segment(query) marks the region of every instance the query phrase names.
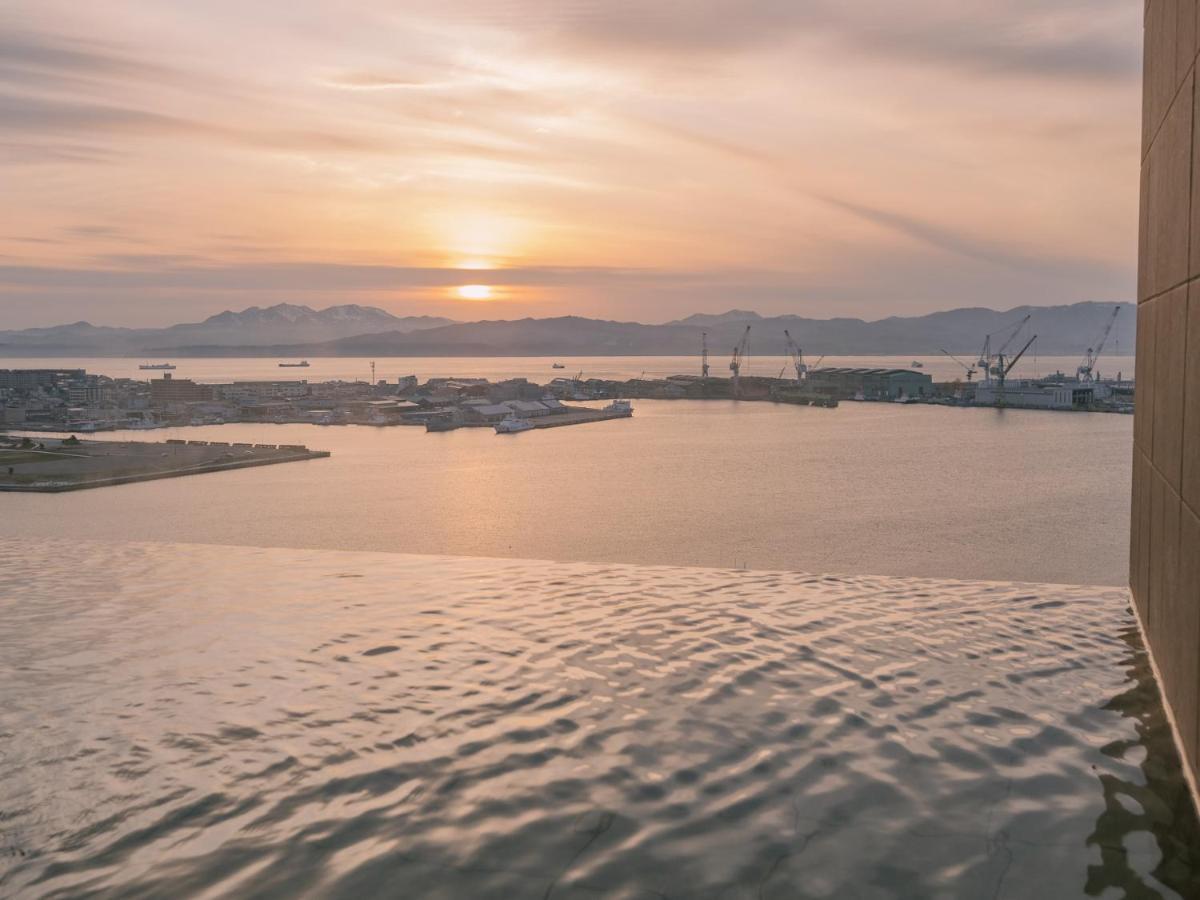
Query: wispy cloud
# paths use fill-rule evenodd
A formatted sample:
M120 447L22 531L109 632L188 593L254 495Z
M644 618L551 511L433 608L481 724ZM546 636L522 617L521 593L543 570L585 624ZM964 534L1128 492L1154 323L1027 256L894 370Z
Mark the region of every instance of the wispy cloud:
M1107 297L1132 283L1140 12L1125 0L911 0L901 10L883 0L664 0L446 0L177 4L132 0L103 4L22 0L0 7L0 170L11 237L0 236L0 326L54 307L99 320L150 315L167 322L228 305L226 294L330 296L353 291L407 312L444 308L464 264L483 265L516 310L595 313L662 308L661 317L755 301L767 311L870 314L898 302L913 310L977 302L1015 292L1050 302Z

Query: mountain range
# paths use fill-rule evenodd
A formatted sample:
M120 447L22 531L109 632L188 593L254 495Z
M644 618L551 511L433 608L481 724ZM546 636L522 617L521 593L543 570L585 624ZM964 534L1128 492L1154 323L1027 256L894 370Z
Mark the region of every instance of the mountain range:
M895 316L875 321L847 318L817 319L794 316L765 317L750 311L734 310L721 314L697 314L664 324L606 321L575 316L463 322L434 317L397 317L374 307L336 306L320 311L288 304L221 313L202 322L159 329L104 328L84 323L40 329L0 332L0 355L84 356L89 355L262 356L297 357L340 356L542 356L697 355L704 335L715 363L730 353L749 325L749 354L780 356L785 353L783 331L787 329L809 355L933 355L944 349L966 358L979 352L985 336L1031 316L1024 335L1038 334L1037 352L1046 355L1081 355L1098 340L1114 308L1112 304L1085 302L1064 306L1024 306L1002 311L980 308L963 308L912 317ZM1133 354L1135 315L1130 306L1119 314L1105 353Z
M24 355L34 350L39 355L115 355L138 354L149 351L175 351L185 346L233 347L265 344L326 342L361 334L382 332L404 333L451 324L454 320L429 316L399 317L378 308L358 305L337 305L318 311L307 306L283 303L265 308L254 306L239 312L225 311L199 322L152 329L119 328L93 325L83 321L65 325L16 331L0 331L0 355Z

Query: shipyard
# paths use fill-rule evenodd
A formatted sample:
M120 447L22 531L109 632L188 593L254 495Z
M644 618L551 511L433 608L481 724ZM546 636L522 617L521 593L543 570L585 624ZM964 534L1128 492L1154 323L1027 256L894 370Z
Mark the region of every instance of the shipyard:
M468 428L493 428L499 435L632 417L634 400L729 400L790 404L832 409L845 402L879 402L1080 412L1132 413L1135 399L1135 383L1122 377L1102 378L1097 366L1120 308L1115 307L1103 330L1072 372L1025 378L1014 377L1015 367L1037 347L1028 316L984 337L981 352L966 359L942 349L962 375L936 381L919 359L906 367L823 365L824 357L811 364L790 332L783 330L784 364L775 375L747 374L751 328L748 324L725 365L729 375L714 373L706 334L702 334L694 371L659 377L594 377L581 370L569 375L554 374L564 363L547 364L549 378L430 377L423 382L413 373L391 379L377 378L373 362L365 379L316 381L286 377L209 382L178 376L174 363L142 364L139 369L155 370L155 378L114 378L77 368L0 369L0 429L33 432L93 432L232 423L292 423L321 425L416 426L435 433ZM280 363L283 368L300 368L300 364Z

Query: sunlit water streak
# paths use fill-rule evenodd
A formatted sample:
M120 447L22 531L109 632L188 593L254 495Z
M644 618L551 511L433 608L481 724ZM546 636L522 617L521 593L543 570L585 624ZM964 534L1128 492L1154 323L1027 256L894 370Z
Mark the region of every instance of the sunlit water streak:
M329 459L158 481L63 495L0 495L0 536L128 539L676 565L738 565L752 568L1096 584L1128 584L1132 416L846 402L834 410L778 404L680 400L636 402L633 418L505 436L480 428L433 434L411 427L234 424L102 435L129 440L189 439L297 444L332 451Z
M606 898L1195 896L1200 887L1199 838L1124 591L1095 588L333 552L154 544L0 540L0 895L22 897L287 897Z

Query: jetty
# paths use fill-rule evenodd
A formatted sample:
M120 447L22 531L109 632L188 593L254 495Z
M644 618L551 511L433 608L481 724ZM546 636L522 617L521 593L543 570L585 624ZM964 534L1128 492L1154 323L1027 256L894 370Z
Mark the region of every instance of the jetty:
M62 439L10 438L0 441L0 492L24 492L55 493L329 457L329 451L311 450L304 446L173 440L163 442L83 441L73 437Z

